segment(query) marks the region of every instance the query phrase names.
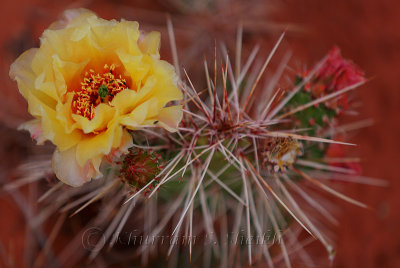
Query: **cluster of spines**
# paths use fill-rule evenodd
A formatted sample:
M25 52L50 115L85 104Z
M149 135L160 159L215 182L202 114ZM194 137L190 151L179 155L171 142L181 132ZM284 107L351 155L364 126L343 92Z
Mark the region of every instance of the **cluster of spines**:
M137 148L131 148L127 154L123 158L120 164L119 176L123 182L127 183L133 190L133 192L141 191L143 187L147 187L144 192L146 194L156 186L159 180L157 176L163 168L163 166L161 163L161 155L157 153L153 152L149 150L144 150ZM152 179L153 183L147 185Z

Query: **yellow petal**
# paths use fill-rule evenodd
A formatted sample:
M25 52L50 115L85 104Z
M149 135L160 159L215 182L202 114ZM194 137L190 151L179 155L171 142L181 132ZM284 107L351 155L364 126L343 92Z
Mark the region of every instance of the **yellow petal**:
M65 129L65 131L68 135L70 133L77 128L77 125L75 120L73 119L72 114L71 104L74 96L74 93L70 92L65 95L66 101L65 103L59 102L56 107L56 116L57 120L59 120L60 124L64 125Z
M117 109L120 115L121 114L125 114L130 112L136 105L139 99L137 96L137 94L134 90L128 89L124 89L124 90L117 94L111 102L111 105Z
M140 105L135 108L131 113L123 117L122 118L120 122L123 125L131 129L135 129L141 125L142 125L143 121L147 118L149 107L151 105L151 101L146 101Z
M28 111L34 116L40 116L41 113L40 106L45 105L51 108L55 108L56 100L52 98L48 95L41 91L40 89L36 90L35 85L36 76L31 67L32 61L36 55L38 50L36 49L30 49L24 53L11 65L10 70L10 77L16 81L17 81L19 91L28 102Z
M157 32L153 31L145 35L139 39L139 47L143 53L145 53L151 55L157 59L160 57L159 52L160 46L161 36L160 32Z
M55 101L59 99L59 95L57 94L57 90L54 82L45 81L45 73L41 73L36 79L34 85L34 89L36 89L36 92L39 93L40 91L44 93L47 96L52 98L51 102L55 103ZM63 89L65 92L66 88L65 83L64 84Z
M57 146L60 151L66 150L74 146L81 140L83 135L81 131L75 130L70 133L66 133L65 127L61 122L57 120L57 116L55 111L42 105L41 109L42 113L41 114L42 120L43 136L47 139L51 141Z
M37 47L26 51L17 58L14 63L10 66L10 70L9 74L12 79L17 81L17 78L20 82L26 86L23 88L18 87L21 94L25 97L26 91L33 88L33 84L36 78L35 74L32 70L31 66L33 58L34 58L38 51Z
M156 118L157 118L158 124L167 130L171 132L175 132L177 130L178 126L181 121L183 116L182 107L182 106L178 105L180 106L175 106L162 108Z
M173 66L167 62L160 60L152 60L152 66L153 76L157 77L157 82L152 91L152 96L155 96L159 101L160 108L169 102L175 100L181 100L183 96L182 97L182 93L176 85L177 83L177 78Z
M95 157L102 155L108 155L113 147L118 147L115 144L119 145L121 140L122 134L122 127L118 123L118 121L114 119L108 127L106 131L96 135L85 135L83 139L77 145L77 150L76 154L77 160L80 166L82 166L89 160Z
M101 155L98 156L93 158L94 159L89 160L88 165L89 165L88 176L92 178L93 179L98 179L102 177L103 175L100 171L100 166L103 160L103 156Z
M131 77L136 88L138 84L140 84L145 77L148 73L150 69L150 65L144 61L143 60L143 55L133 55L119 49L116 52L119 58L130 77Z
M55 88L53 89L57 95L58 100L58 96L62 96L66 93L67 89L67 82L71 81L74 77L79 77L80 73L82 72L89 62L89 59L82 62L77 63L63 60L57 55L53 55L52 60L53 58L53 65L54 75L55 81L52 83Z
M108 124L109 124L114 117L115 113L115 109L112 107L104 103L100 103L95 109L94 117L90 120L87 118L79 115L73 114L72 113L72 117L76 123L76 126L80 129L86 134L89 133L102 131L106 129Z
M117 151L117 154L122 154L127 153L130 147L131 148L133 146L133 142L132 137L127 130L124 130L122 135L121 142L121 143ZM116 156L120 157L118 155Z

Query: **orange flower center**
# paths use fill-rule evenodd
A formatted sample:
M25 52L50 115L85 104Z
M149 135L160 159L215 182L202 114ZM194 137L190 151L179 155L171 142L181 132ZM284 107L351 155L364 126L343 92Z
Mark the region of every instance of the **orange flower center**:
M116 66L113 64L109 65L105 63L103 72L96 72L92 69L86 71L82 81L80 83L80 88L74 90L74 96L72 102L72 113L83 116L90 120L93 119L95 112L95 108L101 103L110 103L115 96L117 94L128 87L128 83L126 78L116 72Z

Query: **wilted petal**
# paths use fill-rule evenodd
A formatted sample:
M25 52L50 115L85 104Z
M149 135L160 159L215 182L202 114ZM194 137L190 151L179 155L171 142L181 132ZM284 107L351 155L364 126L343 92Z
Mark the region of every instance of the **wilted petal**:
M76 160L76 151L75 147L61 152L58 150L56 150L53 155L52 164L53 169L58 179L67 184L71 186L76 187L80 186L92 178L90 175L102 175L100 174L93 174L93 172L89 172L90 169L94 170L94 168L88 163L81 167Z

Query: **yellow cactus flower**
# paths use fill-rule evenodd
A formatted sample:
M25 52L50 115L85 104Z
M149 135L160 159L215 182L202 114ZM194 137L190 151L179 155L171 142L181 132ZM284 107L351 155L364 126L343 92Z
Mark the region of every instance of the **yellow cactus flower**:
M181 106L168 106L170 102L182 99L182 94L177 85L177 77L173 67L168 63L160 59L159 51L160 41L160 32L142 33L139 29L139 23L131 21L104 20L98 17L92 12L85 9L65 11L63 19L51 25L42 35L39 48L33 48L23 53L11 66L10 77L17 81L19 90L28 103L29 112L35 119L24 123L20 128L30 131L31 135L40 144L48 140L57 146L52 162L54 171L59 180L72 186L79 186L93 178L101 178L100 165L105 157L119 155L132 146L132 139L128 131L148 127L159 126L169 131L174 131L182 118Z

